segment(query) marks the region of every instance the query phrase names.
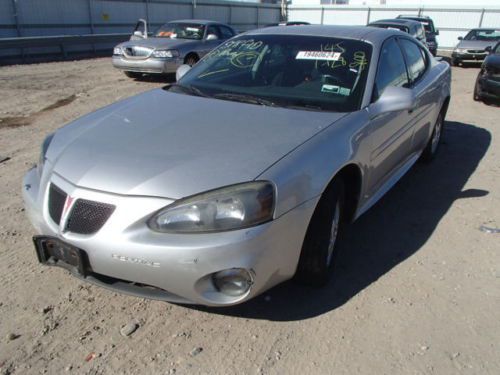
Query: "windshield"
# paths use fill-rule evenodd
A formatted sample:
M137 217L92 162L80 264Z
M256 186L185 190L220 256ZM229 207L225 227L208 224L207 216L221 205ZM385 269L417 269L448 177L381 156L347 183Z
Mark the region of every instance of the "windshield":
M187 93L186 88L195 89L204 95L227 100L245 101L256 104L341 112L349 112L359 109L365 86L372 48L368 43L354 40L308 36L286 35L248 35L232 39L211 52L188 72L178 83L184 90L174 86L170 90Z
M167 23L158 29L155 34L156 37L162 37L174 39L186 39L201 40L204 35L205 26L200 24L188 23Z
M496 41L500 40L500 29L496 30L494 29L490 29L492 30L472 30L465 36L464 40L468 40L489 41Z

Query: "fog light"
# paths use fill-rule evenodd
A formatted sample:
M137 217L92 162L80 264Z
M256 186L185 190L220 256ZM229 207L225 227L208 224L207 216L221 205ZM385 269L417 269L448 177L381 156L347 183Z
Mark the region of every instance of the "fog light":
M215 287L218 291L227 295L235 297L240 296L247 293L253 283L253 279L251 275L247 270L239 268L234 268L221 271L213 274L212 279Z

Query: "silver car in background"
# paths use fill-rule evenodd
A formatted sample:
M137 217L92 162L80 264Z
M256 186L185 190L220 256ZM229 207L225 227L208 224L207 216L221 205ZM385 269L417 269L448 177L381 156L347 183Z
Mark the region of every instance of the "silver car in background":
M148 37L146 28L141 38L141 32L135 31L130 41L119 44L114 48L112 60L113 66L124 71L126 75L132 78L138 77L145 73L161 74L174 73L179 66L183 64L194 65L200 58L223 42L237 34L230 26L217 22L202 20L180 20L169 22L159 28L152 37Z
M469 31L465 37L458 37L459 42L452 52L452 57L451 62L453 66L457 66L465 62L481 62L487 57L489 53L487 50L488 46L491 49L496 43L500 41L500 29L488 28L477 28Z
M450 97L451 69L447 63L437 61L424 46L408 35L398 31L365 27L303 26L262 28L237 36L208 54L175 83L117 102L66 125L44 140L38 166L28 172L23 181L23 195L27 213L39 235L34 237L37 257L44 264L64 267L83 280L126 293L175 302L225 306L243 302L294 276L304 284L325 285L337 261L339 233L372 206L420 159L430 161L437 153Z

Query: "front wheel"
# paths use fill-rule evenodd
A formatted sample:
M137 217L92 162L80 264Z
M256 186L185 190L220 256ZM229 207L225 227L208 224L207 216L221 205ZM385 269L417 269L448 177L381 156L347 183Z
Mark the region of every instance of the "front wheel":
M452 58L451 61L451 65L454 66L460 66L458 65L462 62L461 61L455 58Z
M433 160L436 155L441 142L442 134L444 123L444 116L442 110L435 123L432 135L422 154L421 159L425 162L429 162Z
M343 183L340 179L333 182L323 194L310 221L303 245L295 277L300 283L313 286L322 286L327 283L337 260L339 239L343 225L343 219L345 196Z

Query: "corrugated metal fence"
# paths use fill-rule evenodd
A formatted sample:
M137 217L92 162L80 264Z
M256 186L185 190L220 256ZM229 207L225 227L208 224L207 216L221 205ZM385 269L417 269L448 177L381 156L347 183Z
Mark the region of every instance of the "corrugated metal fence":
M441 33L438 37L438 41L440 48L448 49L453 47L458 43L457 38L466 34L469 29L480 27L493 27L500 28L500 8L491 9L475 9L439 8L379 7L323 6L306 6L292 5L288 7L288 19L292 21L298 20L318 24L347 25L363 25L381 19L394 18L401 14L409 14L430 16Z
M154 30L165 22L172 20L198 18L214 20L226 23L241 31L253 29L280 21L281 9L279 5L211 0L0 0L0 38L65 35L108 34L129 34L140 17L148 20L150 30ZM44 47L39 49L23 50L24 54L48 53L57 51L57 48L51 50ZM81 45L69 47L67 52L88 50L96 46ZM0 51L0 60L4 56L22 53L18 50Z

